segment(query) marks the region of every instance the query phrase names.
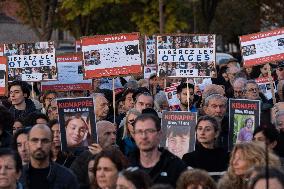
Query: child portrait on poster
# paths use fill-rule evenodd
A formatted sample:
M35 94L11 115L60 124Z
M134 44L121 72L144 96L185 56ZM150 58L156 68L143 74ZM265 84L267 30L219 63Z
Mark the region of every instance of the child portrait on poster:
M184 154L188 153L190 149L190 131L191 127L187 126L177 126L179 127L173 126L168 126L167 130L166 141L166 146L169 151L174 154L180 158L182 158Z

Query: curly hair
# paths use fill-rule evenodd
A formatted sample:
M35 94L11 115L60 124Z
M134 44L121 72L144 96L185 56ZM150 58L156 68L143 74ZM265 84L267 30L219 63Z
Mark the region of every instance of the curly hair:
M182 173L177 182L177 186L176 189L185 189L189 187L187 186L194 185L196 186L201 185L203 189L204 188L217 189L217 187L215 181L209 175L206 171L198 169L191 169L193 170L188 170Z

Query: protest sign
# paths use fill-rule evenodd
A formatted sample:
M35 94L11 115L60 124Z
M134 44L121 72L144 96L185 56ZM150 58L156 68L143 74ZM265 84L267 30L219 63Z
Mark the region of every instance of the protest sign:
M269 79L269 77L263 77L259 78L256 78L255 80L259 87L260 91L261 92L265 95L268 100L272 99L273 95L272 94L271 87ZM277 92L276 86L274 80L273 82L274 92Z
M260 111L261 113L260 105L260 101L258 100L236 99L229 99L229 150L231 150L233 146L236 142L240 142L251 141L253 137L253 133L254 129L260 125Z
M149 65L151 66L145 65L144 68L144 79L148 79L153 75L157 73L157 70L156 65Z
M61 135L61 145L62 151L74 150L80 148L88 148L86 147L94 142L97 142L97 138L95 122L95 118L93 98L89 97L80 97L78 98L66 98L58 99L57 102L59 119Z
M42 90L50 90L60 91L81 90L91 90L92 88L92 80L84 80L83 77L82 53L73 53L75 54L70 54L60 55L56 57L58 70L58 81L56 81L42 82Z
M172 83L170 87L166 87L165 90L164 89L166 95L169 106L171 111L175 111L175 110L179 109L180 101L177 96L177 86L181 83Z
M27 81L40 81L57 80L57 68L55 60L55 53L54 42L35 42L37 43L5 44L4 47L4 56L8 56L8 81L18 80Z
M103 35L99 35L91 37L85 37L81 38L81 42L84 62L84 75L86 79L92 78L109 77L125 75L137 74L141 74L142 70L142 62L140 50L139 35L138 33L131 33L127 34Z
M162 35L156 36L156 56L158 67L158 76L161 77L211 77L211 74L216 72L215 63L216 56L215 47L215 35L188 35L186 34L182 35L174 34L172 35Z
M275 61L284 60L284 28L279 28L279 29L263 32L256 33L242 36L239 37L242 55L243 59L243 63L244 67L250 67L256 65L263 64Z
M194 151L195 145L195 128L197 120L197 113L178 111L163 111L162 116L162 129L163 135L162 139L161 144L162 147L166 147L170 152L176 155L181 158L186 153Z
M5 96L7 92L7 58L3 56L0 56L0 96Z
M145 36L145 61L144 65L152 65L156 63L155 58L155 36Z

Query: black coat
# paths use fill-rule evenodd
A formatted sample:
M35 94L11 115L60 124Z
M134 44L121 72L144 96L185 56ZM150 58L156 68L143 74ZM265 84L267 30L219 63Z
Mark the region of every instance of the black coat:
M167 150L162 148L158 149L161 153L160 159L159 160L154 167L147 169L143 167L140 163L139 156L139 152L137 152L131 155L129 159L130 161L130 166L136 166L148 173L153 182L153 183L158 184L156 183L163 184L169 184L173 186L174 187L176 186L176 182L181 173L186 170L186 166L184 162L179 158Z

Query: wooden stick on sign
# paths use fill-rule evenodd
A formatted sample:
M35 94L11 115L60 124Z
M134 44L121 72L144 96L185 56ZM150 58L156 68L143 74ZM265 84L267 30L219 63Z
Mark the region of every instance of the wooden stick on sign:
M115 119L116 115L116 111L114 110L116 110L115 106L116 108L115 101L115 80L114 79L116 78L112 78L112 82L113 96L113 108L114 116L113 120L115 120L113 121L115 125L116 121L115 123L116 120Z
M274 88L272 75L271 74L271 65L270 67L269 63L267 63L268 65L269 70L268 68L268 74L270 86L270 89L272 94L273 104L276 104L276 100Z

